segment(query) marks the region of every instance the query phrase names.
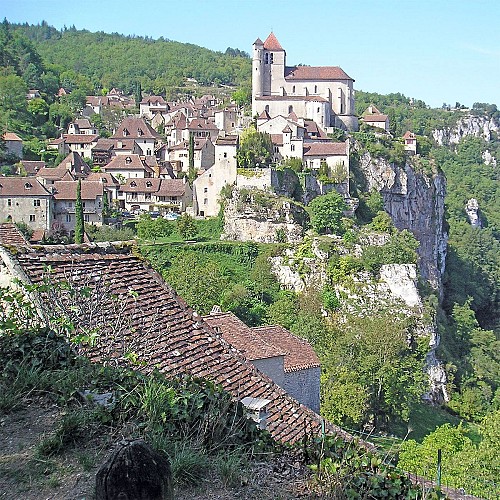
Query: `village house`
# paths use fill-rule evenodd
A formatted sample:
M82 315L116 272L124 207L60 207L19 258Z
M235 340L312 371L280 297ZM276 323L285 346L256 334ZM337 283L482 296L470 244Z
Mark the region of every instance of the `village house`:
M227 185L231 185L236 182L237 174L237 164L236 155L239 139L237 135L218 136L214 149L215 154L214 165L205 171L194 180L193 187L193 208L196 215L207 217L213 217L218 215L220 208L220 193L222 188Z
M325 432L349 441L354 438L344 431L324 420L315 412L301 404L245 359L223 339L222 335L189 308L159 274L133 254L132 249L126 245L96 244L61 246L41 246L33 247L19 243L13 252L4 238L12 244L14 238L5 235L2 228L0 236L1 281L5 282L15 277L34 284L43 283L50 268L49 278L55 282L65 281L77 291L82 287L94 289L97 283L104 284L106 293L120 301L120 307L106 309L106 323L101 323L99 314L89 319L91 326L99 329L99 337L95 345L85 347L85 354L93 362L112 361L123 365L127 364L126 353L133 351L139 361L137 368L145 373L155 369L170 377L188 374L193 377L207 378L230 393L235 400L247 405L250 415L253 410L252 403L265 401L263 416L258 423L278 442L293 444L305 437L314 438ZM112 328L119 321L121 326L119 330Z
M110 173L100 172L93 172L88 175L89 176L85 179L90 182L99 182L103 184L104 192L106 192L108 196L108 200L110 205L114 204L115 201L118 200L118 193L120 188L120 184L118 180Z
M131 178L149 178L154 176L154 170L146 164L144 158L136 154L130 154L126 155L118 155L113 157L109 163L101 167L102 172L110 173L119 180L123 180Z
M194 168L197 170L205 170L209 168L214 164L215 154L215 148L209 136L205 138L198 138L194 140ZM173 163L175 162L181 172L187 173L189 169L189 141L184 141L176 145L172 146L168 149L169 157L169 161Z
M64 180L68 181L80 179L84 179L89 175L91 170L89 166L81 157L78 153L69 153L66 158L61 161L58 166L52 168L50 167L43 167L39 169L36 175L37 178L43 185L48 186L53 185L55 181Z
M129 140L133 140L141 150L139 154L146 156L150 156L155 154L155 150L160 146L160 142L161 136L142 118L127 117L121 122L116 131L110 138L115 139L118 141ZM115 153L118 154L117 150L120 148L115 147Z
M413 132L407 131L403 136L404 144L404 148L407 153L415 155L417 152L417 141L416 136Z
M99 136L95 134L64 134L62 137L52 140L48 144L48 149L57 149L59 154L67 154L70 152L74 152L79 154L83 157L92 158L92 149L96 144Z
M56 181L51 189L54 199L54 220L57 224L57 228L52 225L52 229L59 229L63 228L69 235L74 231L76 220L76 211L77 189L78 181ZM85 180L81 182L81 196L84 218L85 223L98 225L102 225L102 213L104 184L99 181L89 181Z
M168 104L162 96L157 96L153 95L148 97L144 97L140 103L140 111L139 109L140 116L143 116L150 120L158 113L165 114L169 111L170 108Z
M339 67L286 66L286 53L272 32L263 43L259 38L253 43L252 70L252 116L260 115L263 111L267 111L271 117L278 115L288 116L292 111L299 117L312 119L328 132L329 127L345 128L352 130L357 130L358 124L354 109L354 93L353 86L354 80L350 77Z
M186 179L137 178L139 179L128 179L126 183L120 187L118 195L120 201L123 208L132 212L137 212L141 211L148 212L156 211L165 212L172 212L183 213L192 203L192 191Z
M363 113L361 119L362 122L367 125L384 130L385 132L389 132L389 116L382 113L374 105L370 105Z
M106 96L86 96L86 107L91 108L95 114L100 114L103 108L110 105L110 99Z
M92 150L92 161L94 165L100 166L105 165L110 162L114 152L116 141L112 139L103 138L99 138L96 144ZM134 153L131 150L130 153Z
M50 230L53 220L52 193L34 177L0 177L0 221L14 222L24 222L31 228L37 230Z
M43 169L46 165L44 161L20 160L20 166L17 172L19 176L35 176L42 167Z
M237 131L241 131L243 127L242 121L237 108L234 106L230 106L223 109L214 111L214 123L218 130L227 134L233 134Z
M5 143L6 152L15 156L20 159L24 158L23 157L23 142L21 138L16 134L12 132L6 132L2 135L2 139Z
M98 135L98 130L95 126L91 124L90 120L86 118L78 118L69 124L68 127L67 133L71 135L79 134L90 135Z

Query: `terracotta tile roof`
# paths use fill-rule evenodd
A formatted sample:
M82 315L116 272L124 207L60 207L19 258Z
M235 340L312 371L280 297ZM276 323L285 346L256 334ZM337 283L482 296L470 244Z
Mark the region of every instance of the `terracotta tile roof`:
M196 118L191 121L187 127L190 130L209 130L218 131L217 127L214 123L204 119L198 118Z
M282 131L282 132L287 134L292 132L292 130L288 124L287 124L283 130Z
M320 362L318 357L308 342L294 335L282 326L276 325L268 326L254 327L251 329L255 332L269 344L286 351L284 359L284 372L291 372L320 366Z
M105 186L116 187L114 186L119 186L119 182L111 173L101 172L91 172L86 179L88 181L97 181L101 182L105 184Z
M15 224L9 223L0 223L0 245L28 245L26 240Z
M281 134L270 134L271 140L273 144L278 146L282 146L284 141L283 140L283 135Z
M183 179L161 179L160 187L157 193L157 197L158 196L181 197L185 195L186 189L186 184Z
M222 335L223 339L229 343L234 348L241 353L244 358L251 361L282 356L287 352L284 349L268 343L263 338L249 327L232 313L228 312L208 315L203 318L213 329Z
M373 114L382 114L381 112L375 105L371 104L367 107L367 109L363 112L363 116Z
M140 104L145 104L159 106L157 105L165 106L168 104L167 103L162 96L161 96L151 95L153 96L145 97L141 100Z
M80 129L92 128L93 127L88 118L80 118L80 119L76 119L73 123Z
M221 136L217 137L216 141L216 145L232 145L237 146L239 141L239 136L235 135L227 135L223 137Z
M129 138L140 139L157 139L162 137L142 118L127 117L121 122L116 131L111 137L115 139ZM125 130L127 134L124 134Z
M285 67L285 80L307 80L316 81L323 80L327 81L336 80L354 80L345 73L340 67L336 66L315 67L309 66L299 66L295 67Z
M151 267L136 257L122 244L118 247L108 243L103 245L96 244L22 248L18 247L15 255L9 254L9 258L18 263L32 282L41 284L48 265L52 270L52 281L68 280L68 276L73 276L75 280L84 280L84 286L95 286L96 282L105 283L107 293L101 300L107 317L101 325L100 335L95 346L86 351L91 360L98 361L112 358L125 365L124 348L133 350L144 364L140 369L146 373L156 368L171 377L184 373L213 380L239 400L245 397L264 398L270 400L268 407L267 429L276 440L283 442L294 442L302 438L306 432L317 436L321 431L321 417L297 402L268 378L260 373L233 350L214 329L192 312L176 294ZM326 430L351 441L352 436L327 422ZM118 335L113 333L108 326L116 321L119 313L122 326ZM119 298L124 310L116 311L109 299L113 295Z
M102 151L111 151L115 146L116 141L114 139L100 138L99 138L96 144L93 149L93 152Z
M86 104L93 106L97 106L102 105L108 106L109 104L109 97L105 96L86 96Z
M268 50L277 51L284 51L284 50L278 41L273 32L271 32L267 38L264 43L264 48Z
M58 145L64 143L65 141L64 137L60 137L60 138L53 139L48 142L48 145Z
M82 158L79 153L75 152L70 152L67 157L62 160L56 168L63 167L75 174L79 176L87 176L91 171L90 167Z
M269 112L265 109L259 114L258 119L262 119L269 120L271 119Z
M90 144L97 141L99 136L96 134L64 134L63 137L66 144Z
M136 139L132 138L126 139L128 138L122 138L120 139L110 139L115 142L114 143L113 149L117 152L122 151L130 151L131 153L135 150L137 146Z
M30 243L37 243L42 242L46 234L46 233L44 229L34 229L32 235L30 239Z
M293 111L288 115L288 119L293 121L297 121L298 119L298 117L294 111Z
M368 114L364 116L361 119L366 122L384 122L388 119L388 115L382 114Z
M311 137L325 139L329 139L327 134L319 126L316 122L310 119L305 119L304 122L304 127L306 130L308 135Z
M22 143L22 140L17 134L10 132L5 132L2 137L4 141L21 141Z
M114 156L108 164L102 167L102 170L106 172L108 171L127 170L142 170L152 174L153 170L147 165L146 165L139 155L133 154L119 154L121 155Z
M50 196L49 192L35 177L0 177L0 196L4 197L9 196L15 196L20 197L25 196L29 197Z
M36 175L37 178L54 181L61 180L69 173L65 165L61 165L58 167L45 167L40 169Z
M403 135L403 139L415 139L416 137L416 135L412 132L408 131Z
M156 193L159 188L161 179L157 178L138 178L136 179L127 179L126 183L120 187L120 191L125 192L143 192Z
M313 142L311 143L304 143L304 156L324 156L347 155L347 144L344 142Z
M24 169L28 175L35 175L40 169L45 167L45 162L43 161L37 161L21 160L21 164L23 165Z
M55 190L53 194L55 199L58 201L63 200L76 200L76 194L78 181L55 181L54 186ZM91 181L81 180L81 196L82 200L96 200L97 196L103 196L103 184L98 181Z

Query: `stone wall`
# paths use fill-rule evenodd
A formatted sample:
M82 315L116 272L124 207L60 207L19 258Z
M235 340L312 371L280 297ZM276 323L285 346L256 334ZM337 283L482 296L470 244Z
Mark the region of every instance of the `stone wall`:
M319 414L320 408L320 367L313 368L305 369L285 373L284 388L286 392L296 399L298 401Z

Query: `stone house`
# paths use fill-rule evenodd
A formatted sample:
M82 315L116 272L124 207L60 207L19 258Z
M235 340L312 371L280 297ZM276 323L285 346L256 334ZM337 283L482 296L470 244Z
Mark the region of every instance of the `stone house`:
M62 137L66 146L64 149L66 149L70 152L77 153L86 158L92 158L92 150L95 146L98 140L98 134L90 134L84 133L82 134L66 134Z
M98 172L93 172L88 175L89 176L85 179L90 182L99 182L103 184L104 192L107 192L108 198L110 205L114 203L118 198L118 193L120 188L120 184L118 180L110 173Z
M292 112L300 117L314 120L324 129L331 127L345 128L356 131L358 124L354 111L354 93L353 86L354 80L350 77L339 67L286 66L286 53L272 32L263 43L259 38L253 43L252 60L252 116L259 115L264 111L268 112L271 117L278 115L288 116Z
M74 231L76 219L76 196L78 181L56 181L52 188L52 192L54 199L54 220L58 225L57 229L64 228L70 234ZM89 224L102 225L102 217L103 195L105 187L103 183L99 181L91 181L83 180L81 183L81 195L84 217L84 222Z
M169 377L184 375L207 378L229 392L236 401L266 400L266 419L259 424L268 430L274 440L284 443L294 443L306 437L313 438L321 435L323 430L350 441L354 438L339 428L323 420L318 414L301 404L245 359L223 339L221 335L188 307L185 303L152 267L135 256L132 248L125 245L103 244L36 246L17 244L13 251L12 238L0 227L0 278L4 283L16 277L31 284L42 284L50 268L49 278L54 282L65 281L76 290L89 287L92 294L98 284L105 284L106 296L118 298L120 307L106 309L104 323L99 314L88 318L100 334L93 346L85 347L85 355L93 362L111 361L127 367L127 352L133 351L141 362L135 368L147 374L155 368ZM44 296L40 295L38 304L49 307ZM121 324L120 331L112 326Z
M50 230L53 222L53 200L52 193L43 184L33 177L0 177L0 221L14 222L24 222L31 228L35 230Z
M46 165L44 161L21 160L20 167L17 172L19 176L35 176L42 167L43 169Z
M218 215L220 209L220 205L219 201L221 189L225 186L235 184L237 176L237 166L236 155L238 144L238 136L219 136L214 146L215 156L214 165L205 171L194 180L193 187L193 203L194 213L200 216L209 217L213 217Z
M417 141L416 136L413 132L407 131L403 136L404 144L404 148L406 152L413 155L417 153Z
M69 124L67 133L71 135L79 134L90 135L98 135L98 129L92 125L89 119L85 118L79 118Z
M385 132L389 132L389 116L382 113L374 105L370 105L363 113L361 118L362 122L367 125L381 129L385 131Z
M233 106L222 109L214 111L214 123L218 130L227 134L233 134L237 131L242 129L242 125L239 113L237 108Z
M12 132L6 132L2 135L2 139L5 143L7 153L14 155L21 160L23 157L23 142L21 138L16 134Z
M195 138L194 143L194 168L197 170L206 170L214 164L215 158L215 148L209 136L204 138ZM171 162L175 162L178 167L180 172L189 172L189 141L184 141L176 145L172 146L168 149L170 163Z
M221 313L214 307L215 312L202 318L248 361L252 363L257 369L269 377L279 386L298 401L314 411L319 413L320 401L320 360L306 341L295 336L283 327L277 325L252 328L246 325L232 313Z
M160 144L161 136L142 118L127 117L121 122L116 131L111 137L112 139L121 140L125 139L129 140L133 139L137 145L141 150L139 154L146 156L154 155L155 151Z
M150 120L158 113L165 114L169 109L169 105L162 96L151 95L153 96L144 97L140 103L140 111L139 109L140 116L144 116Z
M109 163L101 167L101 170L106 173L110 173L117 179L123 178L124 179L135 178L133 179L154 177L154 170L146 163L144 158L136 154L129 154L127 155L118 155L113 157Z

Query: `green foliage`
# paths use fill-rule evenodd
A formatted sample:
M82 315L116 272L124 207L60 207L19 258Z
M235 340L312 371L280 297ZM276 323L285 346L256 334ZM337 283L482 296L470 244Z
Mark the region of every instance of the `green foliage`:
M342 196L336 192L333 191L325 195L319 196L312 200L309 205L311 217L311 224L314 230L319 234L332 233L336 234L341 231L341 219L344 211L347 207Z
M271 164L273 157L273 146L271 140L270 135L265 133L259 132L252 126L251 126L244 130L240 137L240 143L237 155L238 166L242 168L252 168L265 167Z
M378 232L387 233L391 233L394 228L393 222L390 216L387 212L383 211L378 211L375 216L372 220L370 224L371 229Z
M198 231L193 217L187 214L183 214L176 222L178 232L184 240L188 240L194 238Z
M32 228L30 228L28 224L22 221L14 223L16 226L23 235L28 242L31 238L34 232Z
M251 104L251 88L247 86L240 88L234 92L233 93L231 97L232 100L240 107Z
M295 172L302 172L303 170L303 164L302 159L298 158L287 158L281 162L281 167L285 168L289 168Z
M92 241L100 242L113 241L126 241L133 240L135 236L134 230L130 227L124 226L120 229L116 229L111 226L103 225L104 226L85 225L85 230L87 234Z
M75 243L79 244L83 243L84 239L84 218L83 205L81 195L81 181L79 178L77 186L75 208L75 233L74 240L75 238Z
M167 237L173 232L173 225L161 216L154 219L147 213L141 215L137 224L136 227L138 237L145 240L149 240L155 242L159 238Z

